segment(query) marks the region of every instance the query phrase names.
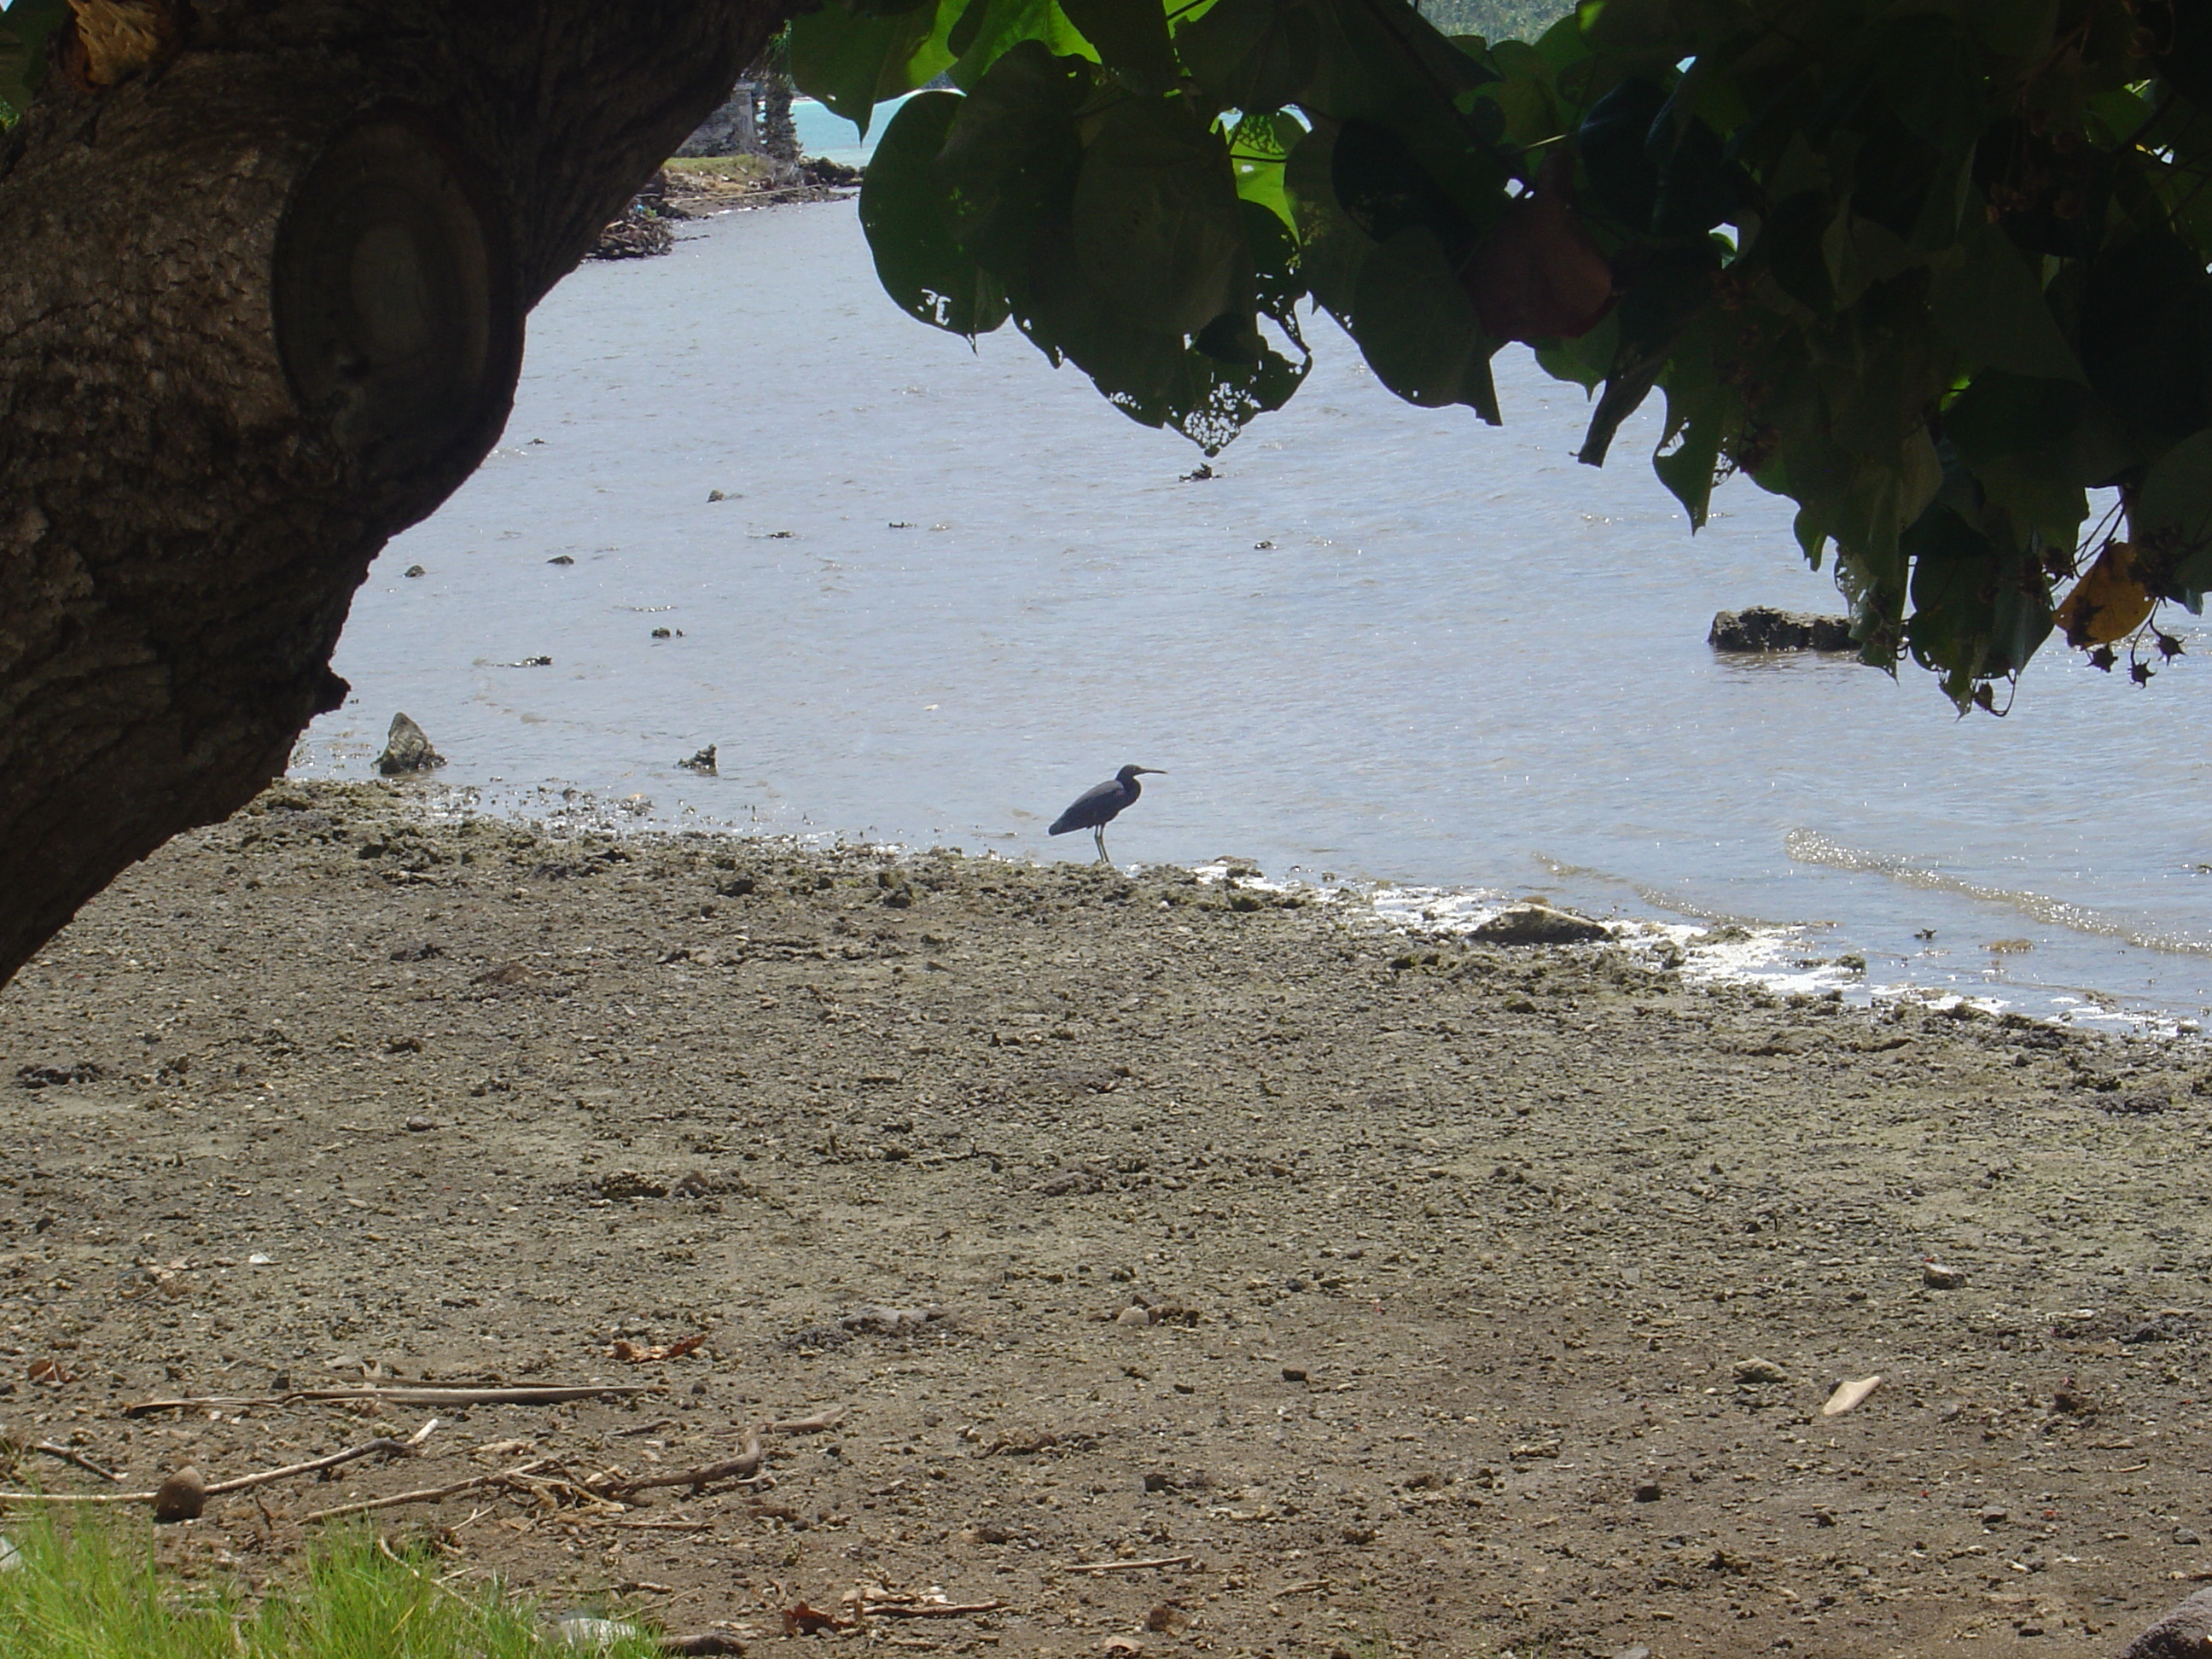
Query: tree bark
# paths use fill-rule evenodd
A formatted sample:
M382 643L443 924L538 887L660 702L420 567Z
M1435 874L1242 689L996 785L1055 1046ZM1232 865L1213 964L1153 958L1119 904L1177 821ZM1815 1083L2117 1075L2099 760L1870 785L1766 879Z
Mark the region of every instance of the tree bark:
M0 984L119 871L182 830L228 816L283 767L300 731L348 690L327 665L354 592L386 538L432 511L483 459L505 422L520 356L521 319L763 49L792 0L200 0L170 55L96 91L52 75L0 155Z

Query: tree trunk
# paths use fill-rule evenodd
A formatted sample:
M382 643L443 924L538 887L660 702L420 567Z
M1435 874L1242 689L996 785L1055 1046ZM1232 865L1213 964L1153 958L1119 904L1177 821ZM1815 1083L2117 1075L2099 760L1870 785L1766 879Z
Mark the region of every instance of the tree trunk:
M430 513L482 460L507 416L526 313L760 52L790 0L201 0L170 56L90 93L53 74L0 155L0 983L119 871L181 830L226 817L283 769L300 731L348 690L327 665L353 594L386 538Z

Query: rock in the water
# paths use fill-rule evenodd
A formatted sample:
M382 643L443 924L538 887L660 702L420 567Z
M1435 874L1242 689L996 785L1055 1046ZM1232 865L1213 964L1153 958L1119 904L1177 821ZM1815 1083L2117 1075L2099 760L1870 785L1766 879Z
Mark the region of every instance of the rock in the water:
M164 1524L199 1518L204 1510L206 1495L204 1479L195 1467L188 1466L169 1477L155 1493L151 1516L155 1522Z
M376 763L380 772L387 776L412 772L427 771L447 764L445 758L434 750L422 729L403 712L395 714L389 730L386 746Z
M677 762L678 767L705 775L717 775L717 745L709 744L689 758Z
M1610 938L1609 929L1593 920L1534 902L1510 906L1475 927L1471 937L1484 943L1510 945L1560 945L1590 942Z
M2202 1659L2212 1655L2212 1588L2193 1593L2143 1632L2125 1650L2122 1659Z
M1784 611L1770 607L1756 606L1740 611L1717 613L1709 635L1709 643L1715 650L1734 653L1760 653L1786 651L1850 651L1856 648L1847 618Z

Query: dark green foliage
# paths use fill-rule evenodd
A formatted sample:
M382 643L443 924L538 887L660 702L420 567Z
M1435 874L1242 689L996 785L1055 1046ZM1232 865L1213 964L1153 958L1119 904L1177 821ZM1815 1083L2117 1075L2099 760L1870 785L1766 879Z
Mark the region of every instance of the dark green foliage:
M2109 646L2165 599L2197 607L2212 580L2212 21L2189 0L1587 0L1579 9L1475 0L831 0L792 27L801 81L847 113L949 72L961 90L909 103L871 168L862 213L887 290L916 317L968 334L1010 319L1053 360L1074 362L1133 418L1185 431L1212 453L1296 390L1306 360L1299 302L1317 303L1348 331L1380 380L1408 401L1498 418L1490 363L1509 335L1595 396L1581 458L1601 465L1626 418L1657 391L1666 405L1655 471L1699 526L1717 478L1738 471L1796 501L1798 542L1817 564L1832 552L1865 660L1887 668L1909 653L1963 707L1987 707L2059 622L2076 643ZM2083 545L2089 490L2117 486L2125 526Z
M2207 0L828 0L790 25L787 50L799 83L864 126L878 105L947 76L957 89L912 98L892 120L866 176L860 213L885 290L917 319L969 337L1012 322L1054 362L1073 362L1132 418L1187 434L1211 455L1296 392L1310 361L1300 307L1317 304L1349 331L1379 380L1408 401L1499 418L1490 362L1510 337L1595 397L1581 459L1602 465L1626 418L1657 391L1666 409L1653 468L1698 527L1717 479L1738 471L1797 503L1796 538L1816 565L1832 553L1866 661L1922 663L1960 705L1988 707L2057 624L2102 656L2164 600L2198 609L2212 580L2212 11ZM0 122L33 99L68 0L15 0L0 16ZM2123 517L2083 541L2091 489L2118 488Z

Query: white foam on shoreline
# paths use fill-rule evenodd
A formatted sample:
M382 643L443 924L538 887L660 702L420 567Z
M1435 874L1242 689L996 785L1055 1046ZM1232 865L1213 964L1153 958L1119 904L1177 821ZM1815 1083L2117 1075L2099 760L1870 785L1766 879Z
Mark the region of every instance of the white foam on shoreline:
M1965 1005L1990 1018L2016 1011L2009 1000L1906 980L1870 981L1860 959L1849 953L1823 957L1812 945L1820 924L1694 923L1617 915L1589 918L1608 929L1613 943L1649 969L1678 974L1687 985L1749 987L1779 998L1835 996L1852 1006L1947 1012ZM754 831L723 822L687 826L695 810L680 803L673 818L641 794L611 801L583 789L549 784L488 791L480 786L446 786L433 781L409 799L414 809L435 820L507 817L556 839L586 836L731 836L805 854L844 849L899 860L936 850L988 861L1034 863L990 849L918 848L897 842L863 842L835 832ZM1409 936L1464 939L1520 899L1500 889L1268 878L1250 860L1223 857L1185 868L1203 884L1278 894L1298 893L1312 904L1357 904L1385 929ZM2065 1028L2172 1041L2193 1040L2202 1029L2196 1020L2128 1006L2118 997L2079 987L2075 993L2051 992L2046 999L2058 1009L2048 1022ZM1114 867L1126 876L1142 871L1133 864Z

